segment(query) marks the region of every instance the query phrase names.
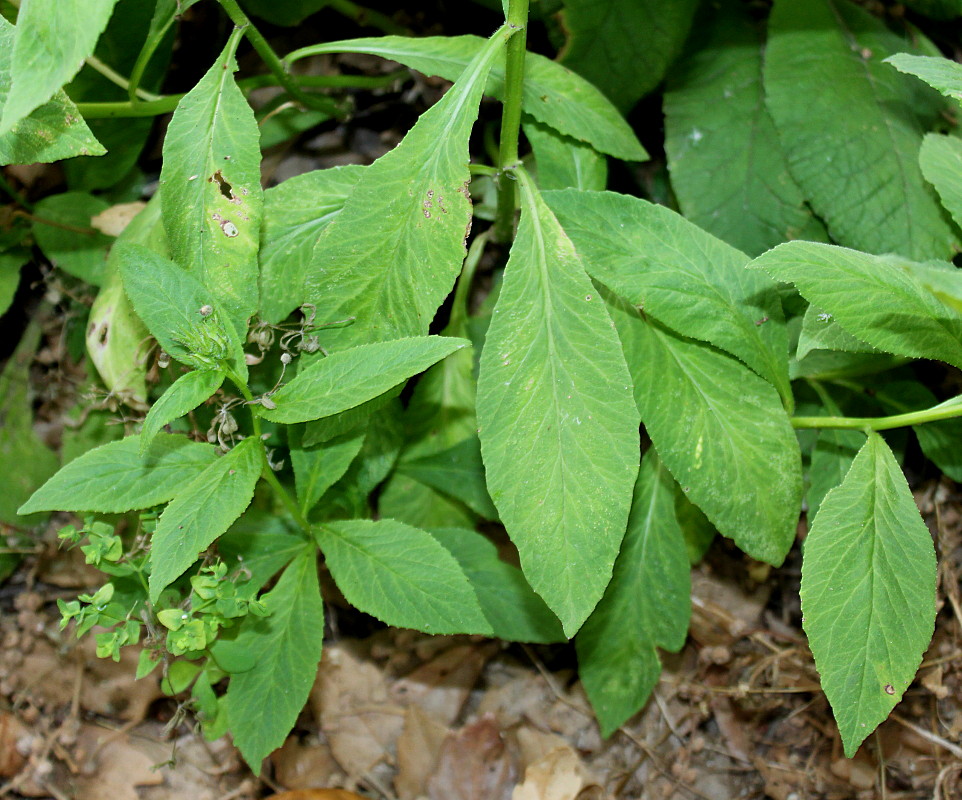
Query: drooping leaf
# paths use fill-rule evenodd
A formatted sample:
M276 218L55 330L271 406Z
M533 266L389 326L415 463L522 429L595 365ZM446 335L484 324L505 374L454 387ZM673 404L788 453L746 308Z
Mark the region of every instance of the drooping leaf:
M569 37L561 56L562 63L593 83L622 111L627 111L641 98L657 86L682 48L698 4L697 0L682 0L670 3L647 0L565 0L563 16L565 29Z
M686 219L750 255L756 255L788 239L825 239L824 229L804 206L805 198L792 177L773 122L766 107L762 84L763 39L739 2L724 3L710 22L708 38L701 48L682 59L669 76L664 102L665 118L665 145L673 189Z
M324 341L339 349L360 343L426 334L437 309L453 285L465 256L465 236L471 220L471 204L467 187L470 182L468 140L478 112L483 84L509 33L505 27L481 47L454 87L418 120L399 145L365 169L339 215L318 238L309 272L307 300L316 306L319 320L355 319L352 325L336 330Z
M399 467L399 471L446 495L462 502L485 519L497 520L497 511L488 494L481 454L480 443L477 436L472 436L443 451L413 459L405 459Z
M116 0L22 0L13 39L10 67L10 87L0 118L0 135L8 133L13 126L47 101L77 73L86 57L92 54L98 37L108 22Z
M962 66L951 59L905 53L897 53L883 60L888 64L904 74L914 75L942 94L957 101L962 102Z
M546 200L558 216L593 277L659 321L689 337L705 340L735 355L776 387L788 403L791 397L788 375L787 340L778 292L771 281L755 280L745 268L749 257L702 230L669 209L640 199L609 192L586 193L570 191L547 193Z
M331 438L312 447L304 447L300 432L292 431L290 438L290 456L294 472L297 496L301 510L306 516L317 503L326 491L344 475L363 446L368 427L363 425L354 430Z
M625 529L639 457L638 416L631 397L631 383L617 335L570 239L525 173L519 172L522 201L521 219L481 358L477 410L482 451L490 495L518 551L526 578L561 620L568 635L574 634L602 596Z
M856 338L886 352L911 357L937 359L962 367L962 312L943 301L926 283L933 281L948 282L962 292L962 276L949 264L917 264L895 256L875 256L841 247L809 242L790 242L777 247L754 260L750 267L764 270L776 280L793 283L804 297L833 316L841 327Z
M265 192L260 260L261 272L261 314L266 321L277 324L307 298L308 270L317 238L338 215L363 172L364 166L350 165L310 172L291 178Z
M212 396L222 384L225 376L221 370L193 370L179 377L150 408L144 421L140 436L140 446L142 454L147 452L154 438L164 426L188 413Z
M321 655L324 625L324 608L319 589L315 548L309 547L289 565L274 588L261 598L270 613L243 630L237 639L238 649L253 650L261 655L252 669L232 676L226 697L228 719L234 742L255 774L259 773L262 760L283 743L304 706L315 679Z
M645 161L648 155L629 126L614 107L598 89L564 66L540 55L529 52L526 57L522 105L523 111L548 126L579 141L588 143L597 151L628 161ZM353 52L368 53L396 61L426 74L438 76L451 81L457 80L469 63L485 45L480 37L467 35L411 38L395 36L340 41L306 48L310 53L332 53ZM485 92L502 101L504 96L504 66L497 63L492 69Z
M234 53L240 32L236 32L207 74L179 103L165 135L161 176L163 218L173 259L198 279L221 302L223 318L241 333L246 333L247 320L258 308L258 251L262 211L259 135L253 112L234 80Z
M659 678L661 667L656 648L677 652L685 642L691 609L689 563L684 537L675 515L675 483L653 449L648 451L642 461L627 530L611 581L601 601L576 637L579 674L605 737L609 736L644 705Z
M200 553L229 528L248 506L253 498L254 488L263 468L262 444L255 436L242 441L226 455L217 459L186 485L182 483L173 499L159 518L151 543L151 573L149 579L151 601L156 602L162 590L194 563Z
M68 192L49 196L37 203L34 210L33 235L38 245L53 265L86 282L98 286L103 283L108 250L113 240L91 226L91 219L109 208L109 204L103 200L83 192Z
M288 423L306 422L335 414L375 398L453 352L468 345L467 340L450 337L431 336L408 338L362 345L316 360L272 396L274 408L260 408L259 413L270 421Z
M841 485L827 495L805 541L801 591L803 623L823 686L836 717L846 756L852 757L859 745L893 709L912 680L932 637L936 610L936 560L930 532L923 523L901 471L883 438L871 432Z
M427 532L393 520L384 519L379 521L357 520L329 523L315 527L315 534L337 586L352 605L390 625L415 629L434 634L472 633L491 634L491 627L464 572L450 552Z
M944 207L949 211L957 225L962 225L962 143L957 138L935 134L926 134L919 155L920 167L926 180L933 185L938 193Z
M142 509L167 502L188 482L216 460L215 448L207 444L191 442L185 437L160 433L156 438L147 454L141 457L139 436L132 436L100 446L72 460L36 492L18 511L23 514L46 510L111 513L121 513L136 509Z
M923 130L917 115L920 105L916 87L881 60L909 45L866 11L842 0L777 0L770 18L764 77L768 107L776 125L794 177L835 240L844 245L875 253L896 252L911 259L948 258L956 240L928 187L923 183L917 161ZM818 104L799 103L799 97L817 97Z
M839 429L825 429L818 432L816 441L811 456L811 463L809 473L809 488L807 494L809 522L816 519L818 511L827 494L843 481L859 451L865 442L865 435L858 431Z
M529 119L523 126L525 136L531 145L535 157L538 185L543 190L573 188L589 191L605 190L607 180L607 159L588 145L561 134L541 123Z
M500 560L496 545L481 534L471 530L455 528L431 529L430 534L454 556L469 579L485 616L493 630L494 636L508 641L544 643L562 642L566 638L559 621L542 600L529 586L520 569Z

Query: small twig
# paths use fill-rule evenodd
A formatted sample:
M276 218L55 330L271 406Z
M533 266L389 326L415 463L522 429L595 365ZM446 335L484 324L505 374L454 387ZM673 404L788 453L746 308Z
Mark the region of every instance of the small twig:
M892 713L889 717L931 743L938 745L950 752L957 758L962 759L962 748L936 734L932 733L904 718L899 715Z

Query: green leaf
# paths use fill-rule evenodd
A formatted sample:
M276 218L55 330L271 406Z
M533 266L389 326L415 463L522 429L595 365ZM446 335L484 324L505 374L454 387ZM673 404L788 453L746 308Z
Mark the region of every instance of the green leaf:
M430 534L453 555L464 571L476 593L480 606L496 637L508 641L519 642L552 643L565 641L566 637L558 620L543 601L529 586L520 569L501 560L496 545L484 536L472 530L453 528L431 529Z
M465 256L465 236L471 220L470 183L468 140L478 112L484 82L508 35L503 29L482 46L453 88L418 120L399 145L365 169L339 215L318 238L309 272L307 300L316 306L319 320L332 321L353 318L355 323L330 333L330 346L340 348L371 341L426 334L437 309L452 288Z
M885 441L872 431L841 485L827 495L805 541L801 591L803 623L826 696L832 705L847 757L852 757L862 741L889 715L911 682L933 635L936 607L936 561L931 535L922 521L904 477Z
M194 370L179 377L151 407L144 421L140 436L140 454L146 453L154 438L164 426L188 413L212 396L222 384L225 376L221 370Z
M938 297L929 286L932 281L946 282L962 291L962 278L950 264L917 264L895 256L875 256L840 247L808 242L791 242L779 246L753 261L750 267L764 270L776 280L793 283L804 297L833 316L842 328L856 338L886 352L911 357L936 359L962 367L962 313Z
M923 183L917 161L923 130L917 115L920 105L916 87L881 62L886 56L906 48L907 42L889 31L882 22L851 3L838 0L777 0L770 18L764 77L768 107L777 127L793 175L834 239L847 246L876 253L896 252L913 259L947 258L956 246L955 238L928 187ZM800 97L818 97L818 103L799 102Z
M151 543L150 599L156 603L161 592L196 561L199 554L224 533L251 503L255 485L264 467L261 441L254 436L242 441L226 455L217 459L186 485L182 482L177 493L159 518Z
M83 192L68 192L47 197L37 203L34 209L33 235L37 244L53 265L90 284L100 286L104 279L108 248L112 245L113 239L92 228L91 219L109 208L109 204L103 200Z
M338 215L364 171L364 166L351 165L309 172L289 179L265 192L260 259L261 314L266 321L277 324L307 299L307 285L314 246L319 236Z
M292 432L290 443L290 455L295 477L296 493L302 513L307 515L330 487L334 485L346 472L364 444L367 426L363 425L356 429L327 440L312 447L303 446L300 435Z
M675 483L653 449L642 460L627 530L611 581L602 599L576 638L579 674L599 722L603 736L608 737L643 706L659 678L661 667L656 647L676 652L684 645L691 611L689 563L685 540L675 514Z
M841 429L826 429L818 432L816 442L812 452L809 474L810 485L807 494L809 521L814 520L822 503L829 492L840 484L849 470L857 454L865 442L865 435L857 431Z
M614 316L635 382L636 397L645 427L661 457L690 500L701 509L717 528L753 558L777 565L781 563L794 540L802 493L801 459L798 444L787 415L772 387L738 362L708 345L675 335L652 320L645 321L635 310L623 307Z
M100 446L72 460L36 492L18 511L23 514L46 510L110 513L121 513L136 509L144 509L169 501L182 487L215 461L215 448L207 444L191 442L185 437L160 433L156 438L147 454L141 457L139 436L132 436Z
M306 702L315 679L321 655L324 625L324 608L319 589L315 549L311 547L289 565L273 590L262 598L270 613L242 632L237 641L241 648L261 653L254 669L232 676L226 697L228 719L234 742L255 774L259 774L262 760L284 742Z
M20 283L20 271L23 265L27 263L29 259L25 253L19 252L0 253L0 316L6 313L13 301Z
M522 104L523 111L542 123L568 136L591 145L595 150L628 161L645 161L648 155L627 123L598 89L564 66L540 55L529 52L526 57ZM355 52L372 54L398 62L424 73L453 81L458 79L469 63L484 46L484 40L476 36L426 37L414 38L386 36L377 38L345 40L307 48L312 53L332 53ZM492 68L485 92L500 100L504 100L504 66L499 63Z
M352 605L390 625L414 629L434 634L475 633L491 635L491 627L484 615L469 581L453 556L427 532L393 520L352 520L316 526L315 534L337 586Z
M841 327L832 315L815 305L809 305L803 317L801 330L799 336L796 358L800 360L804 358L813 350L824 350L857 353L877 353L876 348L854 337Z
M305 537L292 523L288 517L269 512L251 508L237 520L225 534L218 539L217 546L218 553L231 569L239 569L248 580L245 590L253 593L260 589L282 568L305 549Z
M519 173L522 202L521 219L481 358L478 388L478 423L489 492L518 551L526 578L561 620L568 635L574 634L602 596L625 529L639 457L638 416L631 397L631 383L621 347L602 300L589 279L570 239L523 171Z
M210 289L204 286L190 273L141 245L119 244L115 247L126 292L135 310L166 353L182 362L200 369L218 368L225 360L232 360L234 369L243 377L247 375L247 369L239 339L231 326L224 324L221 315L221 304Z
M944 95L962 103L962 66L956 62L946 58L910 54L906 53L898 53L885 59L884 62L891 65L900 72L918 77L930 86Z
M240 34L238 30L207 74L179 103L164 138L161 178L163 217L173 259L212 291L223 307L223 315L240 333L246 333L247 319L258 309L258 250L262 211L259 136L254 114L234 80L235 63L233 53Z
M935 134L926 134L919 155L920 166L925 179L934 186L945 208L949 211L957 225L962 225L962 141L952 137Z
M637 100L656 88L679 53L687 36L698 1L684 0L668 3L652 0L564 0L563 25L568 34L568 40L562 54L562 62L596 86L622 111L628 111Z
M589 193L568 191L547 194L545 198L558 217L593 277L664 324L690 337L704 340L735 355L777 388L787 403L791 401L787 355L788 345L778 293L772 281L755 279L745 268L749 257L702 230L669 209L635 198L608 192Z
M763 41L759 31L740 4L728 1L718 10L708 29L709 37L701 48L687 56L672 71L664 98L666 151L672 186L686 219L752 256L788 239L826 239L824 229L804 206L805 197L789 173L787 161L772 120L766 108L762 84Z
M22 0L14 34L10 70L10 87L0 119L0 135L8 133L14 125L47 101L77 73L86 57L92 54L98 37L107 24L116 0Z
M589 146L557 132L544 124L529 119L523 126L524 133L532 148L535 157L538 185L543 190L574 188L589 191L604 190L607 182L607 163L605 157Z
M498 520L497 511L491 500L487 490L479 440L476 436L472 436L446 450L417 458L404 460L399 467L399 471L448 496L459 500L485 519Z
M326 417L359 405L378 396L457 350L470 344L467 340L450 337L429 336L401 339L358 346L317 360L299 372L297 376L273 395L271 399L276 408L260 408L259 413L268 420L290 424Z

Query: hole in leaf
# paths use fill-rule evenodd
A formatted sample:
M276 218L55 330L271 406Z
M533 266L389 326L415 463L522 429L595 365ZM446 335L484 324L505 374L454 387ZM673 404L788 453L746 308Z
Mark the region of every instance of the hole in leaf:
M210 182L216 181L223 196L229 200L233 200L234 196L231 185L223 176L221 171L217 170L208 180Z

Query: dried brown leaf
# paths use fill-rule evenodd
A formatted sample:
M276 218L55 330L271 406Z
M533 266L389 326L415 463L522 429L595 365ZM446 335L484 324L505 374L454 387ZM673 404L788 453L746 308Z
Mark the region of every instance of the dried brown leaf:
M499 726L492 715L484 715L475 722L448 736L442 746L435 773L428 782L428 796L430 800L509 800L517 775L514 763L505 746Z

